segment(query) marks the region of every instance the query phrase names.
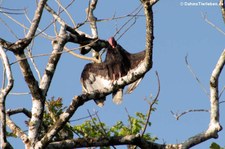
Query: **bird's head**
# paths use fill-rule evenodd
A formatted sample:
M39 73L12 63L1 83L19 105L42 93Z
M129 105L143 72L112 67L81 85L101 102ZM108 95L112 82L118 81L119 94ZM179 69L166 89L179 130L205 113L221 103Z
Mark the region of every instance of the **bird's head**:
M110 37L108 40L108 42L112 48L115 48L117 46L117 42L115 41L114 37Z

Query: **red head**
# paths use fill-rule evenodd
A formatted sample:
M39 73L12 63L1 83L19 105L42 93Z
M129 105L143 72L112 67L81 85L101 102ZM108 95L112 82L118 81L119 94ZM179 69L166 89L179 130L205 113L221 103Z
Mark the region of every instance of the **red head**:
M110 45L111 46L113 47L111 48L115 48L117 46L117 42L115 41L114 37L110 37L108 40L108 41Z

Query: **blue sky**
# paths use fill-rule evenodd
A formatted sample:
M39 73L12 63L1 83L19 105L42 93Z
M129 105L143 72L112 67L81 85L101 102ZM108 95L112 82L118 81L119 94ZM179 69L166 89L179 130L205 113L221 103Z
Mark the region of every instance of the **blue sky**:
M209 93L209 78L217 60L224 48L224 35L204 21L202 14L206 15L208 19L224 31L224 24L219 6L181 6L181 3L191 2L193 3L197 1L191 0L181 1L176 0L172 1L160 0L154 7L154 32L155 36L154 45L153 68L146 75L144 79L135 91L130 95L125 95L123 103L118 106L113 104L109 95L103 108L97 107L92 100L79 108L72 119L76 119L88 115L87 110L94 111L98 111L101 120L110 126L114 124L119 120L127 121L126 107L130 115L135 115L135 112L141 112L146 113L148 109L148 104L143 99L151 95L155 96L157 91L157 80L155 74L155 70L159 73L161 85L161 91L156 111L152 114L151 118L152 126L146 130L159 138L158 143L177 143L182 142L188 138L207 129L209 121L209 113L203 112L187 114L178 121L174 118L170 111L177 112L182 112L191 109L209 109L209 101L208 97L201 88L185 64L185 56L188 55L189 62L198 77ZM48 93L48 98L54 97L63 97L65 106L70 104L72 97L81 93L80 78L80 74L87 61L78 59L68 54L63 54L58 66L50 89ZM118 16L125 15L134 10L140 4L139 0L123 1L116 0L112 1L107 1L99 0L95 13L96 17L100 19L106 18L110 18L114 15ZM143 50L145 45L145 20L143 16L136 19L136 23L118 42L127 50L134 53ZM127 19L103 22L98 23L99 38L103 39L107 39L115 33L118 28L120 28ZM77 24L85 20L84 10L87 6L88 0L77 0L68 10L72 15ZM27 8L29 17L32 18L35 8L34 1L21 0L20 2L11 0L3 0L1 6L11 8ZM14 96L10 95L7 99L7 108L26 107L30 110L31 102L30 95L18 96ZM13 92L28 92L17 64L13 64L12 69L15 80ZM36 44L33 49L34 54L51 53L51 41L41 38L34 41ZM222 129L217 140L212 139L195 147L197 149L204 149L209 147L212 142L216 142L224 147L225 134ZM1 14L0 18L5 20L17 34L22 39L24 30ZM15 41L4 25L0 23L1 30L0 37L11 41ZM35 60L42 74L47 61L48 57L40 57ZM53 18L45 11L44 16L41 22L40 28L44 28ZM24 121L28 120L22 115L12 117L22 128L26 129ZM221 115L220 119L222 127L225 124L225 119L223 115L225 112L225 105L221 104L220 109ZM28 27L29 25L24 16L13 16L21 21ZM224 72L222 72L220 82L220 89L225 85ZM88 24L81 28L81 30L90 33ZM21 141L13 140L13 145L22 146ZM68 24L72 25L65 14L63 18ZM15 61L14 56L8 52L11 62ZM199 2L216 2L212 0L201 0ZM54 36L52 29L45 31ZM72 44L68 44L69 47L77 47L77 45ZM224 94L220 100L225 100ZM77 124L82 123L79 121L73 124ZM54 3L52 0L52 7Z

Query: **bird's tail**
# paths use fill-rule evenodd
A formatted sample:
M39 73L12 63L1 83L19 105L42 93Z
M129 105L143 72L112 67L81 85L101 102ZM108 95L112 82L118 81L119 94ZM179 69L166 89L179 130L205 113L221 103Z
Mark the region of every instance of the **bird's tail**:
M119 89L116 91L112 93L113 102L116 104L121 104L122 103L123 95L123 89L121 89L123 88Z

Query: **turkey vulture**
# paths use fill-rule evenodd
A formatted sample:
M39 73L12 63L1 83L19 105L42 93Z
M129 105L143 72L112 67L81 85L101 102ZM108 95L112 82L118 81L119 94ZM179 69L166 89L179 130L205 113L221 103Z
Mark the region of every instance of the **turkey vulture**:
M107 51L105 59L102 63L90 63L85 66L82 72L81 77L81 81L83 92L85 93L100 92L112 88L113 84L113 81L117 80L122 77L126 75L130 71L136 67L143 60L144 60L145 55L145 51L140 52L136 54L131 54L125 50L118 44L116 42L112 36L108 41L109 45L107 49ZM122 101L123 92L123 88L119 88L119 89L113 92L112 94L113 102L117 104L121 103ZM132 83L128 86L128 93L131 93L133 89L137 86L141 79L141 78L136 81ZM104 104L105 97L104 97L100 99L94 99L94 100L98 106L103 106Z

